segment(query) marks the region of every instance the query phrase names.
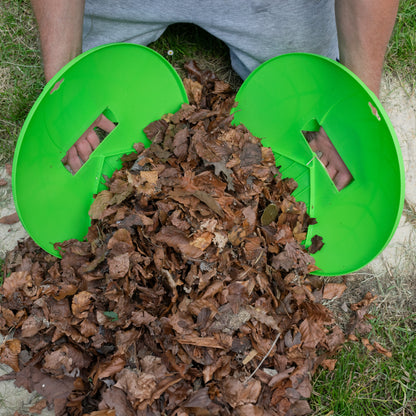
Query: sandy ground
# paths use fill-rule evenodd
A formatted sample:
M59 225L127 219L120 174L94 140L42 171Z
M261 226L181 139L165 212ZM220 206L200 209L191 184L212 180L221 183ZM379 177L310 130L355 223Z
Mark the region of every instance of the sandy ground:
M398 79L385 76L383 80L380 100L391 120L399 140L404 160L406 176L406 202L403 214L396 232L386 249L379 256L363 269L342 278L347 282L346 301L358 299L363 293L370 290L379 296L379 307L391 314L393 308L395 316L409 313L409 307L415 313L416 290L412 283L416 268L416 241L415 236L416 212L416 93L412 93L410 87L401 83ZM6 416L13 415L17 411L23 414L29 414L30 407L41 398L37 395L14 387L13 381L2 381L0 385L0 416ZM10 225L0 224L0 258L4 258L7 251L13 249L19 239L25 238L27 234L20 223ZM0 187L0 217L11 214L15 211L12 196L10 178L7 174L4 167L0 167L0 179L5 178L9 183L5 186ZM9 369L5 365L0 365L0 375L7 373ZM45 409L41 415L53 415L52 411Z
M415 240L416 209L416 91L412 92L410 87L402 84L398 79L384 77L381 92L381 101L393 125L398 137L404 160L406 182L405 187L406 202L402 217L396 232L387 248L368 266L376 273L386 272L390 274L394 272L401 274L414 274L415 268L416 238Z

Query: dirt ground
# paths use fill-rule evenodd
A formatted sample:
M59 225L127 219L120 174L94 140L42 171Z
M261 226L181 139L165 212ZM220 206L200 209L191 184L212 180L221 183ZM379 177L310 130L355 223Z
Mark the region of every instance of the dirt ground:
M381 95L381 101L391 120L399 140L404 160L406 176L406 203L397 231L386 249L366 267L359 271L346 276L328 279L346 282L347 288L342 299L330 301L327 305L334 310L341 325L349 318L349 305L360 300L366 292L370 291L378 296L376 306L380 315L387 319L393 316L401 316L416 312L416 287L413 282L416 271L416 241L415 237L416 213L416 93L412 92L409 86L405 85L398 79L385 76L383 80ZM23 414L30 414L29 410L33 404L40 400L39 396L14 387L13 381L2 381L0 385L0 416L6 416L13 415L17 411ZM7 251L13 249L19 239L27 238L27 234L20 223L10 225L0 224L0 258L4 258ZM15 211L11 189L11 179L6 172L5 166L0 167L0 179L5 178L8 184L0 187L0 217L11 214ZM0 375L6 374L10 369L4 365L0 365ZM41 415L52 415L54 411L45 409Z

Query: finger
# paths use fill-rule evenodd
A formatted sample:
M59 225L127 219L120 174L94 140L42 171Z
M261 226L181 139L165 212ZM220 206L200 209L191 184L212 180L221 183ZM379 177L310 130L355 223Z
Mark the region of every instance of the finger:
M324 153L319 159L324 166L325 167L327 167L329 163L329 161L326 155Z
M338 169L332 164L330 162L326 168L329 175L332 180L335 178L338 173Z
M81 167L82 165L83 164L78 155L78 153L75 147L73 145L68 151L66 157L67 155L67 164L71 169L75 174Z
M90 130L92 131L89 131L86 138L92 149L96 149L100 143L100 142L99 138L97 134L94 130Z
M86 138L81 139L83 140L78 140L73 147L75 147L79 157L84 163L87 161L93 149L92 149L91 145Z
M303 134L309 144L312 149L312 150L316 151L313 146L316 146L315 141L316 143L317 132L311 131L303 131Z
M336 176L333 179L333 181L338 190L341 190L347 186L352 180L353 179L350 173L348 172L338 172Z
M102 115L97 119L96 124L97 122L96 126L100 127L100 128L109 133L110 132L115 128L115 124L108 119L108 118L103 115Z

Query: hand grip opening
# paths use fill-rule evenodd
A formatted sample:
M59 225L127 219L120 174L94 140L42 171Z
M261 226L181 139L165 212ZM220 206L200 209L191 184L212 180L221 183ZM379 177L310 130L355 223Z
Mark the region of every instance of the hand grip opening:
M329 137L323 127L318 124L316 120L314 120L306 125L312 130L302 130L302 133L312 150L316 155L316 156L325 168L328 174L338 191L343 189L352 182L354 178Z
M118 125L114 115L108 107L96 118L86 130L69 149L61 161L67 170L74 175L78 172L81 167L86 163L93 153L107 137L116 127Z

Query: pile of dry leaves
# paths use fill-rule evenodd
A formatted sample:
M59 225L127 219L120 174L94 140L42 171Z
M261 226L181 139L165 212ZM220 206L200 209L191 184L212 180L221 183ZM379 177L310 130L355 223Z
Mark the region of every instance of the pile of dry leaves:
M97 195L90 209L92 223L85 242L70 240L59 245L62 260L46 254L30 240L21 243L8 257L6 267L9 274L1 288L0 331L8 337L0 349L1 361L13 367L17 385L40 392L55 409L57 415L267 415L304 415L310 413L311 376L319 364L330 366L334 362L327 359L344 341L343 333L321 302L324 289L319 279L308 274L316 268L310 254L301 244L311 223L304 204L295 201L291 194L297 184L292 180L281 180L272 151L265 147L242 126L231 126L230 110L234 104L234 95L227 84L189 64L191 78L184 80L191 101L177 112L151 124L144 130L152 143L146 150L142 144L135 145L136 153L123 158L124 167L108 180L108 189ZM312 251L319 249L321 239L315 238Z

